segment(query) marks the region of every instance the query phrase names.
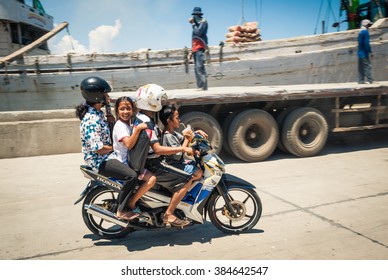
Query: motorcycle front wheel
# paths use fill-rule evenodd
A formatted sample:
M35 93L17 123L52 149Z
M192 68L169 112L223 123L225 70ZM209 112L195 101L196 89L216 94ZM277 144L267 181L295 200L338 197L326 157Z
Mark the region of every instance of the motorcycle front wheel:
M82 212L83 219L88 229L96 235L103 238L112 239L120 238L125 236L134 230L131 228L123 227L94 215L87 212L86 205L91 205L102 208L113 213L116 213L117 207L117 199L118 193L111 190L106 187L102 186L98 186L89 193L85 198L83 203Z
M213 193L208 202L208 215L213 225L219 230L228 234L235 234L246 231L253 228L256 225L260 218L262 213L262 206L260 198L253 189L248 189L235 187L228 190L228 199L236 214L235 216L228 209L225 199L217 192Z

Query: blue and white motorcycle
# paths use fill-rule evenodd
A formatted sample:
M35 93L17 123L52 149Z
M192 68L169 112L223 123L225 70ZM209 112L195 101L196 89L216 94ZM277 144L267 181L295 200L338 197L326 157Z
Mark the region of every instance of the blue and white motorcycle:
M196 159L203 170L203 178L199 181L195 181L189 191L176 208L174 214L181 219L188 219L193 224L203 224L207 215L214 226L223 232L230 234L235 234L247 231L257 225L262 213L262 206L261 201L253 185L237 177L225 173L225 164L216 154L212 153L209 141L196 133L190 144L201 154ZM113 239L122 237L136 230L151 229L166 229L161 216L168 206L171 198L171 193L162 187L157 185L145 194L138 202L139 208L143 211L143 215L130 221L120 220L115 214L118 206L117 199L124 183L112 178L108 178L93 172L89 167L82 165L81 170L90 181L80 197L75 203L76 204L83 200L82 215L86 226L95 234L103 238ZM133 193L138 189L134 186Z

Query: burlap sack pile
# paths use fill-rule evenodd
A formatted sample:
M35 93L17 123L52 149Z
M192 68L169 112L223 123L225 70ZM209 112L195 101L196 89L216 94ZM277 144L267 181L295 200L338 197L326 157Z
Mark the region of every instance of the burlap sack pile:
M226 34L226 38L225 42L230 44L243 43L260 41L261 40L260 35L260 31L257 27L257 22L247 22L242 25L238 25L229 27L228 29L228 33Z

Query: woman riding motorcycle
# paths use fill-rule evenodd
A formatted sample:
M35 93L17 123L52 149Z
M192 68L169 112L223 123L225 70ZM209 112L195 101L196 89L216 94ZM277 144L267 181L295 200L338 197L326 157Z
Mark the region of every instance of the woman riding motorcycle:
M117 159L112 147L110 132L108 124L103 111L102 107L108 104L109 97L108 92L111 92L111 87L107 81L98 77L88 77L82 81L80 86L82 95L86 101L76 107L76 116L81 120L80 127L80 131L82 146L82 151L85 163L92 168L95 172L108 177L114 177L118 179L126 181L123 190L118 199L119 203L118 209L116 214L119 219L130 220L138 216L138 214L126 209L128 199L128 195L130 191L134 186L137 176L136 172L127 165L122 163Z

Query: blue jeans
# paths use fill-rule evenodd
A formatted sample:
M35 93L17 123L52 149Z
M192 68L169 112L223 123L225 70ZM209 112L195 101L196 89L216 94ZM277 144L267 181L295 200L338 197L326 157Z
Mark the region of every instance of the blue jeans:
M190 161L190 162L185 164L184 171L190 174L194 174L198 168L195 163L194 161Z
M367 78L368 82L373 82L373 80L371 72L371 64L369 59L368 57L366 58L359 58L358 63L358 68L359 78L358 82L360 83L364 83L365 81L365 77Z
M194 51L193 55L195 67L195 75L196 79L197 87L203 89L203 90L207 90L207 75L205 67L205 51L203 50L199 50L195 52Z

